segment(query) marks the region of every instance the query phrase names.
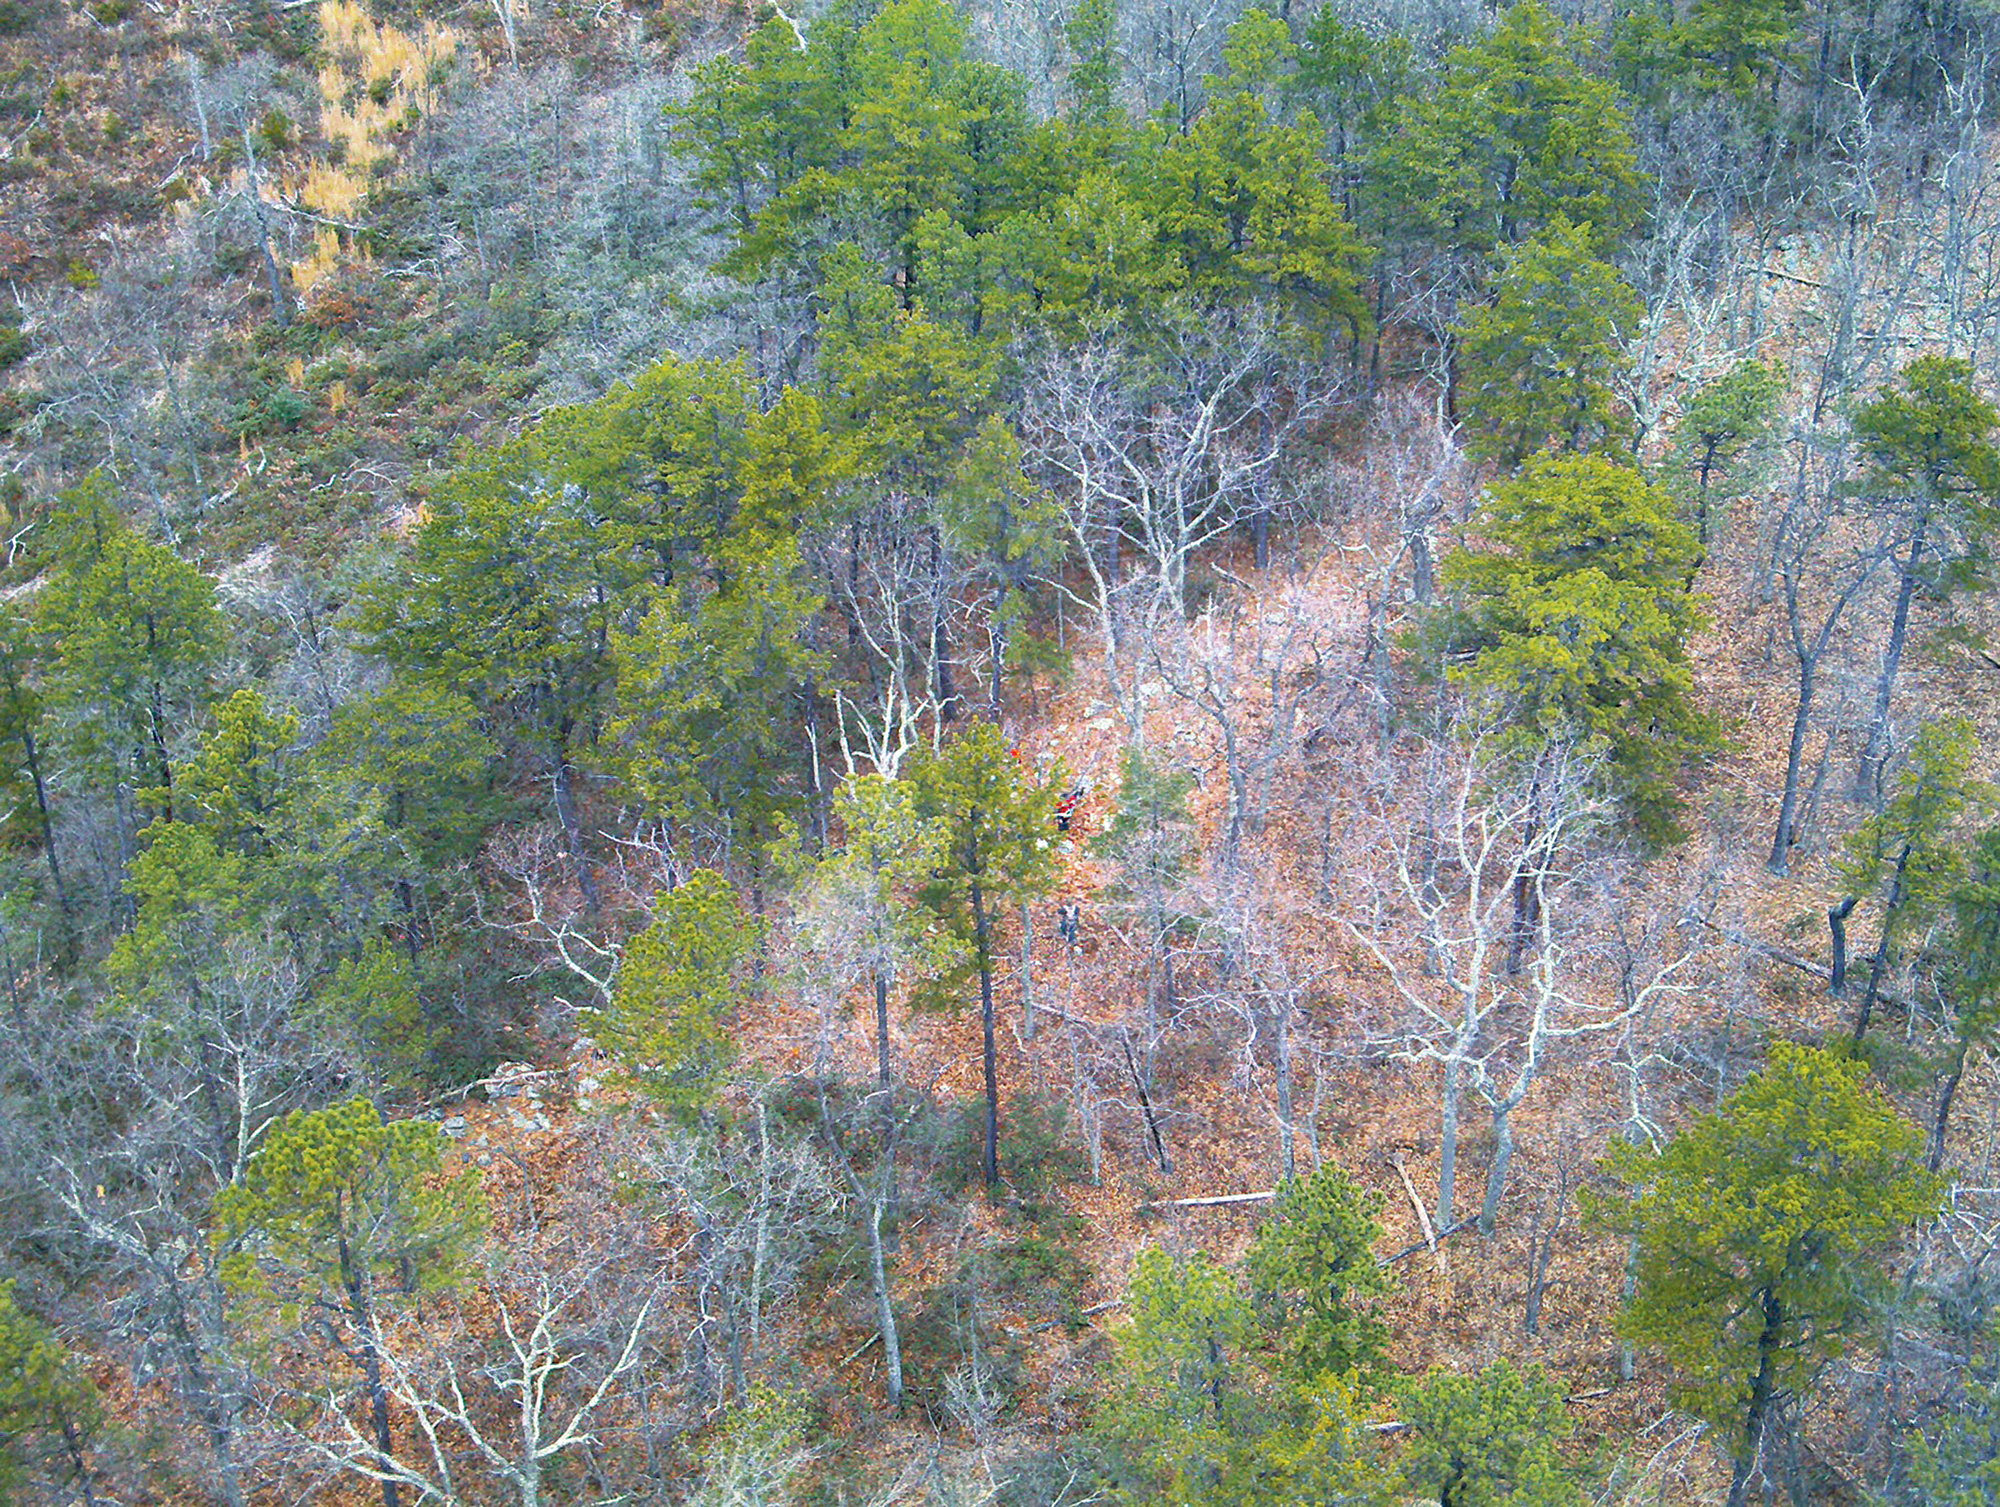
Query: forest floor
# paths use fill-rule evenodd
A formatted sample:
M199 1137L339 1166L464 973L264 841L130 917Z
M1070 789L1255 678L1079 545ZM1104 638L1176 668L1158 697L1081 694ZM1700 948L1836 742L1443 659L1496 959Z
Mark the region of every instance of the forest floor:
M1022 1376L1010 1400L968 1430L941 1405L895 1421L879 1413L880 1358L859 1279L807 1297L790 1324L832 1422L875 1461L982 1475L1026 1449L1053 1447L1084 1421L1133 1255L1148 1243L1239 1256L1268 1207L1263 1201L1176 1207L1173 1200L1265 1193L1277 1181L1278 1139L1268 1049L1216 995L1192 991L1163 1047L1153 1095L1172 1170L1163 1170L1119 1050L1144 995L1145 957L1102 894L1110 873L1089 844L1110 817L1126 730L1097 660L1078 643L1071 678L1017 699L1007 723L1025 755L1089 785L1063 848L1060 888L1033 910L1032 972L1002 979L1001 1071L1004 1159L1009 1106L1039 1092L1069 1105L1068 1138L1097 1144L1057 1199L1072 1215L1083 1276L1058 1313L1045 1290L1001 1292L987 1322L1016 1349ZM1569 1394L1578 1452L1617 1462L1630 1490L1645 1482L1661 1502L1717 1500L1725 1483L1713 1448L1670 1405L1659 1366L1640 1356L1635 1380L1623 1384L1612 1320L1622 1299L1623 1246L1589 1227L1578 1205L1595 1153L1626 1115L1626 1082L1601 1049L1566 1053L1518 1112L1520 1146L1497 1234L1427 1241L1437 1194L1438 1068L1396 1056L1394 989L1343 929L1341 902L1326 880L1328 847L1358 832L1361 751L1332 737L1284 762L1255 851L1262 886L1281 899L1283 944L1301 988L1300 1159L1333 1159L1379 1199L1383 1255L1397 1255L1398 1290L1383 1305L1398 1369L1473 1368L1499 1358L1544 1363ZM1742 941L1822 960L1832 844L1816 838L1790 878L1773 878L1762 864L1782 776L1791 684L1737 550L1712 566L1717 607L1695 650L1703 702L1729 720L1731 746L1690 783L1693 838L1645 870L1644 904L1698 906L1699 990L1673 997L1654 1035L1680 1043L1675 1099L1710 1104L1755 1060L1765 1036L1835 1034L1849 1010L1810 975ZM439 1110L467 1121L459 1152L497 1178L522 1156L555 1165L617 1098L601 1061L588 1051ZM745 1054L775 1078L809 1071L824 1050L856 1081L872 1072L871 1019L856 997L827 1044L822 1011L779 982L740 1034ZM968 1196L914 1226L901 1249L896 1283L906 1303L946 1287L972 1251L1000 1249L1021 1232L1009 1203ZM972 1100L981 1092L976 1009L898 1015L893 1036L902 1074L943 1100ZM1157 682L1139 687L1149 746L1198 777L1193 803L1205 853L1215 851L1227 780L1213 734ZM1306 584L1334 658L1353 653L1361 581L1335 563ZM2000 1083L1983 1058L1967 1077L1955 1130L1960 1141L1992 1146ZM1472 1104L1460 1148L1459 1214L1475 1212L1490 1141ZM1926 702L1974 706L1971 672L1938 660L1913 671ZM1858 1460L1816 1461L1828 1502L1867 1472ZM1546 1242L1545 1299L1535 1334L1522 1322L1539 1240ZM1060 905L1080 908L1077 943L1055 936ZM1820 820L1829 828L1850 820L1830 790ZM1246 563L1250 615L1271 607ZM1020 958L1020 918L1010 917L1002 954Z

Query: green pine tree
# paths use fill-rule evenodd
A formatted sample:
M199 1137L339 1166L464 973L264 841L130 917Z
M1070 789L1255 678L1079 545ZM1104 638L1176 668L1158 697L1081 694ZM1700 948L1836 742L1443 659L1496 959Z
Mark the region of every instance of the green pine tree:
M1864 1063L1780 1040L1765 1070L1748 1080L1713 1113L1699 1116L1656 1156L1634 1143L1615 1144L1604 1165L1628 1192L1596 1202L1599 1218L1635 1239L1634 1290L1618 1327L1629 1340L1658 1350L1675 1370L1675 1402L1716 1429L1735 1466L1728 1507L1743 1507L1762 1442L1793 1400L1802 1398L1890 1295L1882 1261L1909 1226L1936 1216L1942 1185L1920 1167L1922 1136L1867 1086Z
M1623 342L1636 328L1643 310L1638 296L1616 269L1593 254L1594 230L1559 215L1535 236L1508 251L1490 303L1472 308L1459 327L1460 402L1466 417L1469 451L1512 467L1549 446L1571 451L1630 450L1632 424L1612 386L1627 364Z
M329 1329L360 1363L374 1445L383 1464L393 1457L394 1447L381 1334L383 1294L392 1288L434 1290L456 1282L488 1218L476 1172L444 1173L445 1139L430 1121L382 1121L373 1103L359 1098L321 1110L298 1110L274 1124L235 1182L215 1196L213 1240L223 1256L223 1280L239 1297L267 1307L285 1328ZM383 1507L398 1507L400 1496L395 1480L381 1478Z
M817 771L800 724L808 689L825 680L831 659L814 646L814 624L823 602L805 586L803 561L792 537L733 540L721 557L726 573L719 587L687 604L687 596L662 594L631 631L613 631L617 707L606 728L608 746L600 755L650 812L687 827L718 822L740 835L756 865L784 819L797 816L811 795Z
M1560 216L1587 230L1592 249L1600 256L1621 241L1639 218L1643 184L1629 118L1614 86L1588 73L1577 41L1540 0L1515 0L1490 35L1451 51L1437 86L1403 95L1370 157L1368 174L1385 234L1490 260L1500 249L1541 233Z
M0 1492L10 1500L31 1501L34 1483L45 1482L88 1507L99 1507L91 1456L105 1428L105 1413L98 1390L53 1329L18 1304L15 1281L0 1281Z
M1504 1360L1468 1375L1437 1368L1406 1388L1401 1415L1410 1432L1400 1465L1408 1490L1445 1507L1579 1507L1587 1500L1560 1448L1572 1431L1560 1388L1538 1365L1520 1371Z
M1866 741L1857 765L1854 790L1857 800L1871 800L1888 750L1891 703L1906 643L1912 608L1919 593L1944 605L1960 590L1992 583L1991 542L2000 523L2000 411L1977 390L1969 361L1930 354L1911 361L1894 382L1856 412L1852 427L1871 468L1858 489L1884 527L1886 544L1897 554L1898 586Z
M1125 1503L1173 1502L1193 1507L1389 1507L1391 1484L1361 1423L1363 1400L1351 1379L1322 1373L1295 1383L1274 1377L1254 1353L1258 1327L1252 1303L1231 1272L1198 1251L1178 1258L1151 1246L1136 1256L1126 1294L1127 1323L1113 1334L1112 1362L1094 1430Z
M1852 1036L1857 1048L1864 1041L1885 976L1900 963L1912 940L1928 933L1951 905L1966 876L1966 856L1961 830L1967 821L1991 810L1995 791L1972 771L1981 746L1977 729L1967 718L1952 718L1926 725L1918 734L1883 807L1846 839L1839 872L1850 897L1836 910L1842 921L1860 897L1879 901L1879 933ZM1844 975L1845 957L1835 957L1836 993Z
M1757 478L1759 464L1771 444L1783 378L1781 368L1747 359L1699 389L1690 400L1674 435L1674 491L1691 498L1698 541L1705 553L1710 541L1712 511L1746 494Z
M155 787L168 817L174 816L175 742L208 705L228 634L212 581L166 546L143 538L118 518L107 483L95 477L58 500L53 564L34 603L34 625L46 649L44 698L86 771L106 791Z
M1329 1162L1307 1177L1282 1186L1271 1215L1247 1253L1246 1267L1261 1320L1272 1330L1289 1375L1302 1382L1323 1374L1350 1375L1371 1382L1385 1370L1388 1329L1375 1314L1376 1300L1395 1286L1390 1272L1377 1261L1372 1248L1381 1235L1380 1198L1357 1187L1336 1164Z
M298 754L299 724L296 714L269 712L260 693L247 687L220 703L215 710L215 724L183 772L179 803L184 820L201 823L221 845L260 859L301 845L299 793L293 766Z
M1635 830L1654 844L1678 840L1676 781L1684 768L1720 745L1718 724L1696 705L1686 642L1700 621L1699 608L1685 587L1698 546L1664 493L1627 466L1595 456L1539 456L1488 494L1474 522L1484 547L1455 550L1440 567L1450 601L1423 630L1453 684L1490 699L1520 745L1532 751L1557 741L1600 745L1605 752L1608 782Z
M999 952L995 929L997 915L1046 894L1056 877L1053 810L1062 775L1057 770L1034 776L991 723L973 724L937 752L921 751L905 771L918 820L936 832L938 865L918 887L918 900L961 948L957 965L940 970L933 988L946 992L972 975L977 977L981 1003L983 1072L986 1097L982 1169L987 1189L996 1191L1000 1182L997 1047L993 978Z
M703 869L655 901L653 921L626 945L613 983L610 1001L598 1017L595 1034L652 1099L680 1116L692 1116L707 1106L736 1052L733 1030L736 1014L749 996L749 973L762 929L743 911L734 887L715 871Z

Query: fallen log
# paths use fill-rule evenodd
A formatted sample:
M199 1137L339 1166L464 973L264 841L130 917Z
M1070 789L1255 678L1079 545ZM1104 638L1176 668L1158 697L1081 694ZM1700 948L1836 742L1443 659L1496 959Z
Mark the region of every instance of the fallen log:
M1805 973L1830 984L1833 978L1833 970L1829 965L1789 949L1763 941L1735 929L1712 922L1705 923L1729 941L1767 959ZM1907 996L1882 989L1877 998L1907 1011L1913 1009L1913 1003Z
M1393 1158L1393 1164L1405 1189L1424 1236L1424 1245L1402 1254L1409 1254L1420 1248L1430 1248L1436 1255L1436 1266L1440 1275L1448 1275L1448 1264L1445 1254L1438 1249L1438 1235L1434 1230L1429 1214L1414 1185L1401 1153Z
M1259 1192L1195 1197L1163 1200L1141 1203L1137 1207L1140 1213L1173 1208L1199 1208L1235 1205L1274 1199L1278 1191L1273 1189Z
M1436 1250L1443 1240L1477 1224L1477 1216L1467 1216L1456 1221L1426 1240L1409 1246L1381 1260L1383 1266L1393 1265L1423 1250Z

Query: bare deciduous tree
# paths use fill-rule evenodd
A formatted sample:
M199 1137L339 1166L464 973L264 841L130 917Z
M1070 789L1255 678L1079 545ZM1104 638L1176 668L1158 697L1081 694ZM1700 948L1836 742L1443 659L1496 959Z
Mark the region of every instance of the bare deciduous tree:
M1475 1093L1491 1114L1494 1144L1479 1221L1482 1233L1493 1233L1514 1147L1514 1114L1527 1099L1559 1045L1587 1037L1607 1037L1644 1005L1596 988L1579 964L1579 933L1587 922L1589 867L1603 833L1603 808L1592 790L1592 760L1562 747L1548 750L1523 769L1499 758L1491 738L1474 734L1429 745L1403 778L1416 784L1415 810L1390 808L1368 823L1370 854L1387 872L1363 863L1347 885L1349 900L1337 919L1380 967L1404 1007L1404 1022L1389 1044L1396 1056L1441 1068L1438 1227L1456 1224L1456 1163L1464 1094ZM1688 954L1682 954L1647 986L1669 989Z

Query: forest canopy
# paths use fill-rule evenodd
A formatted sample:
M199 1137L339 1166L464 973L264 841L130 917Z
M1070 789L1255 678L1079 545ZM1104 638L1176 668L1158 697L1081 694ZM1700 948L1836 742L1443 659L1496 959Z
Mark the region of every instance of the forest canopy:
M2000 523L2000 273L1994 139L2000 16L1916 0L1624 3L852 0L742 6L337 0L283 6L0 0L0 976L0 1496L26 1503L1064 1507L2000 1501L1993 1285L2000 895L1993 534Z

